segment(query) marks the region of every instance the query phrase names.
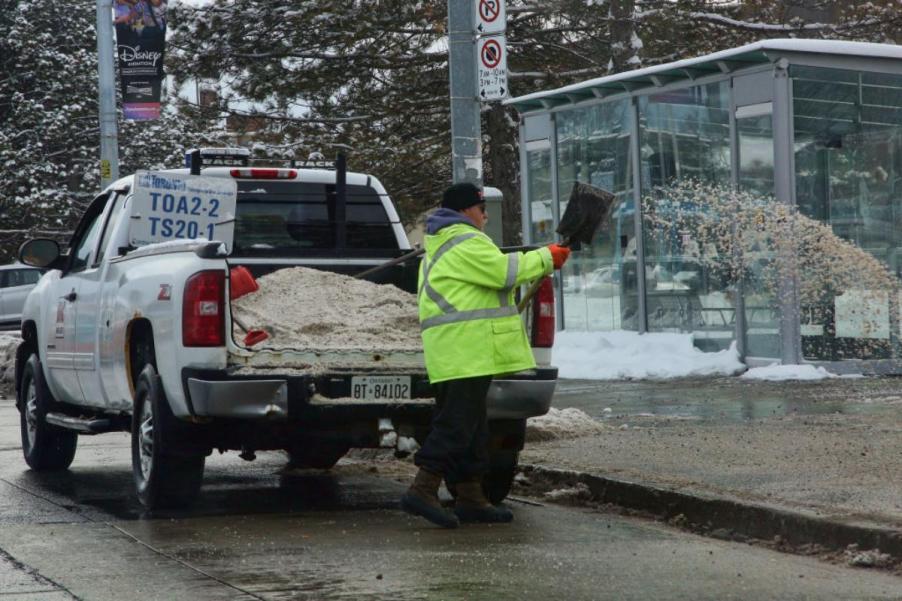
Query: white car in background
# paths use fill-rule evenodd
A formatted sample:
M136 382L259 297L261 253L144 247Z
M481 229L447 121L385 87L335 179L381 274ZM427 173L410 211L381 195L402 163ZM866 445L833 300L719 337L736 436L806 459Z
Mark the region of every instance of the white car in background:
M43 270L27 266L20 263L0 266L0 330L18 330L20 326L23 307L28 294L42 276Z

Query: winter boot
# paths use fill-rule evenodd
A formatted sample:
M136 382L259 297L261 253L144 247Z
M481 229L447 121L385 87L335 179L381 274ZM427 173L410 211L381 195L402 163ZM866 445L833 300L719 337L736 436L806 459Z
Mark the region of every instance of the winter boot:
M413 483L406 493L401 497L401 506L404 511L411 514L420 516L439 526L446 528L456 528L459 524L458 518L454 514L447 511L442 507L438 498L438 490L442 480L442 476L420 468L417 473Z
M512 522L513 514L508 508L501 506L494 506L485 498L481 484L478 480L458 482L456 487L457 495L454 512L461 522L502 523Z

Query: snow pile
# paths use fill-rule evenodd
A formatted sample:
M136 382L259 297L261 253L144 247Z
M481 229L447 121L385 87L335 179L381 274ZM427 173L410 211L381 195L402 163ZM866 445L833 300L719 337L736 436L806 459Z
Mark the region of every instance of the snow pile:
M552 363L558 367L560 377L564 378L601 380L620 379L667 378L695 376L732 375L745 369L745 365L740 362L735 343L728 350L712 353L704 352L694 347L692 334L651 333L643 334L623 330L606 332L557 332L555 339Z
M857 544L852 544L847 547L844 553L845 558L848 565L858 567L887 567L891 565L893 559L891 555L882 552L878 549L860 551Z
M593 419L587 413L575 408L569 408L561 409L551 408L548 414L528 419L526 427L526 442L533 442L574 438L593 435L609 429L608 427Z
M542 496L548 501L566 504L569 503L577 503L581 501L586 501L591 499L592 495L591 491L586 484L579 482L574 487L558 489L547 492Z
M371 351L402 350L422 350L416 296L391 285L380 285L336 273L301 267L294 267L277 271L257 279L259 290L231 301L232 312L248 329L263 329L271 333L269 338L257 344L253 348L359 349ZM244 332L235 324L235 340L243 340Z
M13 382L15 378L15 360L16 350L21 342L21 337L15 334L6 334L0 334L0 382Z
M799 380L819 380L838 377L822 367L818 367L811 365L781 365L774 363L769 366L750 369L740 377L744 379L776 381Z

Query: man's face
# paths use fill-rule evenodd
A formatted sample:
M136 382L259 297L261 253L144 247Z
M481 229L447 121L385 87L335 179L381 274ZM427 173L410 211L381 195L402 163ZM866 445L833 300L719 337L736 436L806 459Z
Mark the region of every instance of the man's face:
M480 231L484 231L488 218L486 210L486 203L481 203L463 210L462 213L469 218Z

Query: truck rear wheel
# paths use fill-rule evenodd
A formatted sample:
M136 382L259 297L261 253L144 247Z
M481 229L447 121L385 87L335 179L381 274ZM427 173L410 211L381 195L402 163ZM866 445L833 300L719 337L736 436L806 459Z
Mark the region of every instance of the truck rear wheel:
M167 434L172 432L175 420L164 393L161 380L152 365L146 365L139 376L135 390L134 409L132 421L132 454L133 474L139 500L148 510L189 506L196 498L201 486L205 461L205 455L193 455L173 454L166 448Z
M489 457L489 471L483 476L482 487L485 497L494 505L501 503L510 493L516 473L518 462L518 450L491 450ZM452 498L457 499L456 485L449 485L445 485Z
M25 364L18 389L19 398L21 438L24 457L29 467L37 471L65 470L72 464L76 450L78 437L76 433L52 426L45 421L45 417L55 402L46 382L38 356L32 352Z
M510 493L516 472L519 454L517 450L491 450L489 470L483 478L483 491L487 499L494 505L501 503Z

